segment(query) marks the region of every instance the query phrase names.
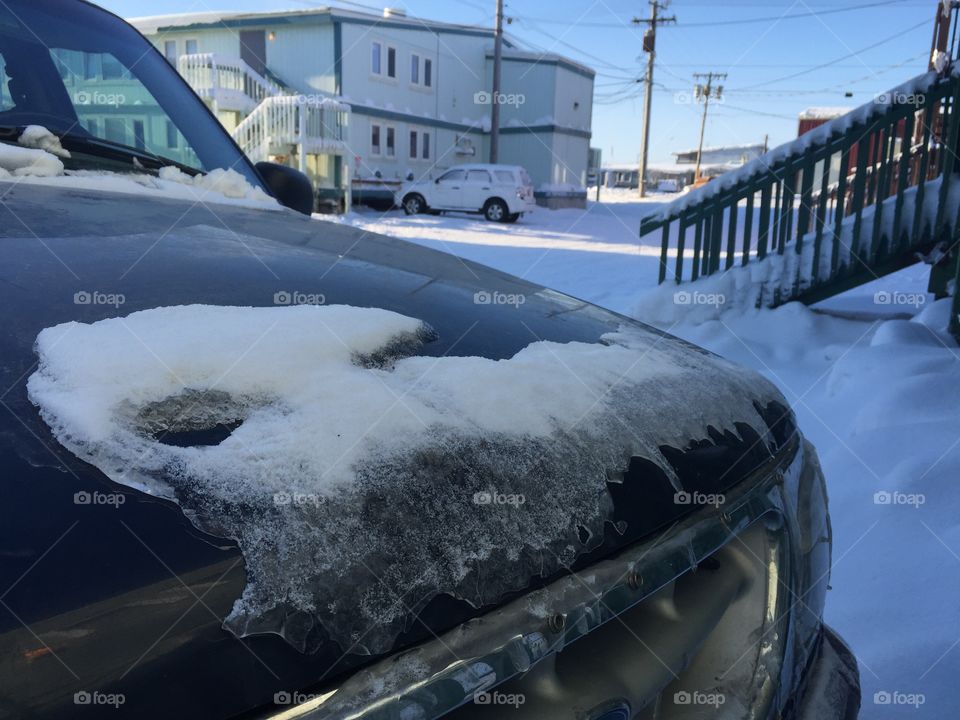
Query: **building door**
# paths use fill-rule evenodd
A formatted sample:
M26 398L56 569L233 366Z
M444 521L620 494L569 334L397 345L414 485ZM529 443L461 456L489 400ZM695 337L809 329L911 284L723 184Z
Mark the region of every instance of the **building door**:
M239 37L240 45L240 57L244 61L257 73L264 76L266 75L266 33L262 30L242 30Z

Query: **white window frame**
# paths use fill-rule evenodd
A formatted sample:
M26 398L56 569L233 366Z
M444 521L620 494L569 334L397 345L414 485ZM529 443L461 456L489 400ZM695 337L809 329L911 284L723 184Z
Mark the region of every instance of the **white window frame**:
M178 49L178 45L176 40L170 40L168 39L163 41L163 52L165 57L171 64L176 65L179 56ZM172 55L170 52L172 47Z
M383 67L384 70L383 77L396 82L399 72L399 53L396 46L389 44L385 44L386 54L385 52ZM389 75L389 60L391 52L393 53L394 63L393 62L394 75Z
M410 83L415 86L420 86L422 78L421 66L424 58L419 53L411 53L410 58L411 62L409 67L411 76L410 79Z
M432 90L433 86L433 62L432 58L416 53L410 53L411 60L410 71L411 76L409 82L410 86L422 90ZM430 65L430 83L426 82L427 78L427 66ZM417 74L416 78L413 77L414 67L415 64Z
M199 42L198 38L190 38L184 40L184 54L191 55L189 54L199 54ZM191 43L195 45L193 53L191 53L189 48Z
M384 48L384 43L378 40L373 40L371 43L370 60L370 74L374 76L382 76L384 72L385 59ZM379 53L377 57L378 68L374 68L374 48L379 48Z
M382 139L383 157L394 159L396 158L397 132L395 125L383 125L383 134ZM391 151L388 139L391 132L393 136L393 147Z
M370 146L370 155L374 157L383 157L384 142L385 136L384 127L378 123L371 123L369 136ZM378 143L375 145L373 141L373 133L376 129Z
M408 144L408 160L415 161L429 161L434 150L434 141L433 134L431 130L418 127L410 127L407 134ZM427 138L426 148L424 142L424 138ZM414 153L414 144L416 152Z

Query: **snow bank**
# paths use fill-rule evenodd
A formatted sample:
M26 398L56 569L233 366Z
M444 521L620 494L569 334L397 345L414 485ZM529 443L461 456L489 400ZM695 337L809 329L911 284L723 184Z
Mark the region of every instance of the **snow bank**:
M39 149L13 146L5 143L0 143L0 168L15 176L33 176L48 177L62 175L64 170L63 163L54 155L44 150Z
M202 529L237 540L247 562L248 584L226 622L238 635L276 631L301 650L315 649L323 633L357 651L383 652L403 629L406 612L390 587L424 600L445 592L480 606L526 584L530 577L557 570L600 542L612 510L606 468L625 468L635 454L651 459L675 477L659 449L664 442L678 448L706 435L706 425L737 432L736 422L746 422L763 436L768 431L754 404L780 401L776 392L721 360L689 353L645 329L631 326L595 344L535 342L507 360L417 355L433 333L418 320L382 310L342 306L258 308L191 306L153 309L90 324L68 323L41 331L36 342L40 368L28 380L28 393L61 444L118 482L176 500ZM173 444L168 436L218 427L234 429L218 444ZM663 424L664 407L697 408Z
M54 155L65 158L71 158L70 153L62 147L60 139L45 127L36 125L30 125L25 128L18 138L17 143L25 147L34 148L44 150Z

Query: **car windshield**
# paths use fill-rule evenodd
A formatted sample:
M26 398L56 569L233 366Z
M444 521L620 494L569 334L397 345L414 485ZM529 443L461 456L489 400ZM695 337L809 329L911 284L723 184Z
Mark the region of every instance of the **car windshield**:
M243 174L252 183L263 186L251 165L164 57L135 30L115 16L86 3L45 0L5 0L0 3L0 140L14 142L24 126L41 125L60 136L73 157L66 165L75 169L126 170L176 164L187 170L206 172L218 168L231 168Z

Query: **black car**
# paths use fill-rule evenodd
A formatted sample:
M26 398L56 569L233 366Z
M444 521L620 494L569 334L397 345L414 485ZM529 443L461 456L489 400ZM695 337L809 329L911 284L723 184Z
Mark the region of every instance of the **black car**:
M830 572L831 536L825 485L816 456L778 390L752 372L625 317L459 258L271 205L265 194L308 213L312 197L303 177L284 167L251 164L159 52L121 19L85 2L6 0L0 6L0 168L0 308L0 718L501 718L856 718L860 700L856 661L821 618ZM331 489L315 470L372 405L364 393L336 403L355 384L391 392L390 413L425 408L425 422L381 426L340 471L350 480ZM159 178L169 166L180 179L232 170L251 188L251 202L228 202L216 193L177 198ZM51 178L9 160L40 136ZM248 351L275 363L246 388L230 371L248 362ZM491 381L464 396L450 378ZM150 123L176 134L177 143L154 143ZM315 341L334 319L349 337ZM286 327L283 338L257 330L264 321ZM118 79L139 101L116 103ZM394 330L370 340L375 321Z

